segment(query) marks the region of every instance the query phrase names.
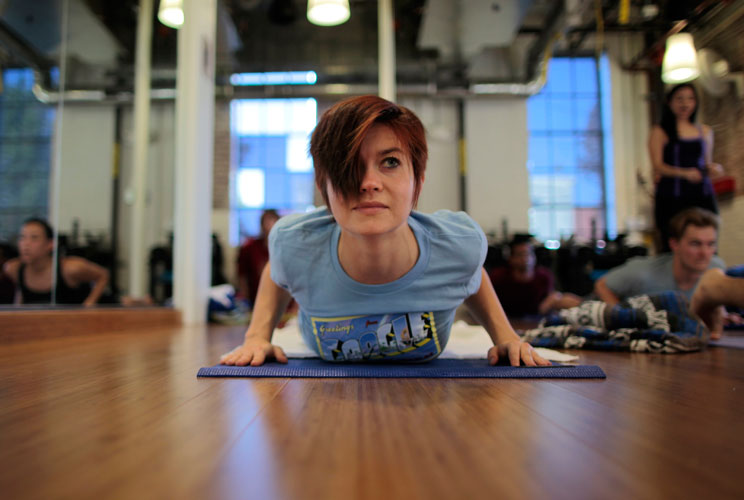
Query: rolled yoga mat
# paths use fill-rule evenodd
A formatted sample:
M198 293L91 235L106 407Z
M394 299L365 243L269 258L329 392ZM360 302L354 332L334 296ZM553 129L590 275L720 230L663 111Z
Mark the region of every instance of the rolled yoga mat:
M217 365L201 368L196 377L269 377L290 378L294 377L305 378L560 378L564 379L587 378L607 378L600 367L592 365L557 365L537 367L490 366L485 359L437 359L427 363L405 364L381 363L335 363L327 362L317 359L290 359L288 364L270 362L258 367Z

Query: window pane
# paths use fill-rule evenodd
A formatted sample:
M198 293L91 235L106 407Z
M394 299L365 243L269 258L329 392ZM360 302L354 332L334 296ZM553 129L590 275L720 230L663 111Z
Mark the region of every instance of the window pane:
M550 183L551 179L550 176L544 175L536 175L530 175L529 184L531 202L533 206L542 205L547 205L551 203L551 188Z
M289 181L291 205L298 208L313 206L314 186L314 177L311 173L304 175L291 175Z
M241 169L237 175L237 192L240 203L245 207L260 207L264 206L265 194L265 175L263 170L257 169Z
M603 162L601 147L601 138L597 135L586 134L579 137L578 140L578 164L585 168L590 168L594 170L601 170L601 166Z
M556 239L574 234L583 237L591 232L591 227L603 228L605 223L605 176L612 175L610 166L606 166L602 147L603 134L596 63L593 58L553 58L550 63L547 84L539 94L528 99L529 139L528 156L529 187L532 206L530 213L530 232L542 239ZM542 127L540 109L545 109L545 128Z
M0 241L15 241L18 230L24 220L32 216L47 217L48 209L52 138L55 116L55 106L43 104L36 99L32 92L34 81L33 71L25 68L5 68L0 73L2 86L0 92L0 180Z
M293 135L288 137L286 144L286 166L288 171L293 172L308 172L312 171L313 166L311 158L308 151L308 141L306 135Z
M555 97L550 100L549 115L549 125L551 130L558 131L571 131L573 128L573 111L572 100L567 98L557 98Z
M577 208L575 211L576 229L576 233L578 237L585 240L598 239L603 237L605 230L604 218L602 208Z
M544 167L551 164L550 157L550 142L548 137L544 136L533 136L528 143L528 169L531 170L535 168Z
M576 130L590 130L595 131L599 130L601 126L599 118L599 101L595 98L590 99L584 98L576 98L575 103L574 126Z
M539 94L527 101L528 125L528 129L534 131L548 130L547 111L547 101L544 95Z
M575 166L577 162L575 150L576 138L572 135L568 136L558 136L553 138L553 164L557 167L571 167Z
M245 231L258 231L261 209L268 208L282 209L284 213L305 210L312 205L314 190L313 165L308 153L310 134L316 123L317 103L314 98L297 99L276 99L234 100L231 105L231 128L236 157L231 160L236 172L235 178L237 196L231 215L231 226L239 231L241 238L251 234ZM256 210L246 210L247 206Z
M276 207L283 208L288 207L289 201L287 198L289 177L283 172L275 172L271 171L266 173L266 197L265 206L270 207Z
M578 58L574 60L575 93L588 93L597 94L597 85L596 62L591 58Z
M529 216L530 232L535 235L536 239L543 241L553 238L554 233L553 226L552 208L548 207L534 207L529 210Z
M545 91L549 93L566 93L571 92L570 58L554 58L550 60L548 74L548 81L545 87Z
M602 185L601 178L598 172L592 172L583 170L580 175L576 175L576 180L574 197L575 205L580 207L597 206L602 205Z

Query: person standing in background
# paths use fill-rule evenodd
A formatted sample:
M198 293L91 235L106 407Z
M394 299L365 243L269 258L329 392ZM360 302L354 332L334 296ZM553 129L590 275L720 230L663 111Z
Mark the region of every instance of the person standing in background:
M673 216L687 208L699 207L717 214L718 210L711 178L722 175L723 169L720 164L712 162L713 134L710 127L696 122L698 107L698 96L694 86L689 83L683 83L672 88L667 95L660 124L653 127L651 131L648 146L656 183L654 213L660 252L669 252L669 222Z

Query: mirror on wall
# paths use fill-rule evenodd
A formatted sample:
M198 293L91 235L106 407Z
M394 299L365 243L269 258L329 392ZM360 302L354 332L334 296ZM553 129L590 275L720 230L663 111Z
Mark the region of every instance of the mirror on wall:
M145 224L141 234L132 235L132 208L135 202L134 147L134 97L137 2L100 2L81 0L11 0L0 4L0 66L3 84L0 93L0 261L8 272L0 280L0 307L68 307L94 297L97 306L164 304L170 296L170 276L173 217L173 140L176 31L156 22L157 1L153 2L152 69L153 94L149 108L149 133L144 137L146 164L142 174ZM143 247L144 263L132 267L130 257L133 240ZM139 272L145 289L133 295L130 291L133 267ZM47 229L40 223L23 224L32 217L46 221L53 230L55 245L45 240ZM28 299L46 304L17 304L22 287Z

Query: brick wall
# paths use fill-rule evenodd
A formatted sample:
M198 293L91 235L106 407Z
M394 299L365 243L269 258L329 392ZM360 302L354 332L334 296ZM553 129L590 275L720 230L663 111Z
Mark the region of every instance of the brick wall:
M709 95L701 88L701 121L711 126L714 133L713 160L721 164L728 175L732 175L736 181L736 194L719 199L722 227L719 245L719 253L729 265L744 264L744 187L744 123L744 96L738 95L732 83L731 88L725 96L715 97ZM708 41L702 48L711 48L721 55L728 61L732 71L744 72L744 14L738 21L730 23L727 28Z
M227 100L216 99L215 105L214 155L213 176L213 209L229 209L230 151L230 102Z

